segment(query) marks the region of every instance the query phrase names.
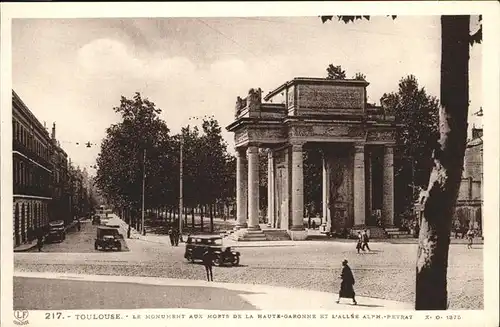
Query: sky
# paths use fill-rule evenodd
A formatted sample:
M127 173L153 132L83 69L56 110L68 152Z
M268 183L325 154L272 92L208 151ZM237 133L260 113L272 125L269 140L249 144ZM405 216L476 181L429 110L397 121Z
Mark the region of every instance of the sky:
M92 172L107 127L121 119L112 109L119 104L121 95L130 98L137 92L155 103L162 111L161 115L173 134L179 132L181 127L192 123L191 116L214 115L224 128L234 120L234 106L237 96L245 97L250 88L261 88L265 94L294 77L325 77L328 64L341 65L349 78L359 72L365 73L370 84L367 90L369 102L378 104L382 94L397 91L399 79L413 73L430 95L439 97L440 63L440 16L399 16L395 21L385 16L373 17L369 20L348 24L335 21L323 24L318 17L175 18L108 19L14 19L12 23L12 51L13 88L38 119L50 130L52 123L56 123L56 136L74 164ZM469 65L470 99L470 125L482 126L481 118L471 115L482 107L481 73L481 45L475 45L471 50ZM229 150L233 151L234 135L225 131L223 135ZM473 19L471 30L477 29L477 19ZM82 144L89 141L94 145L90 149Z

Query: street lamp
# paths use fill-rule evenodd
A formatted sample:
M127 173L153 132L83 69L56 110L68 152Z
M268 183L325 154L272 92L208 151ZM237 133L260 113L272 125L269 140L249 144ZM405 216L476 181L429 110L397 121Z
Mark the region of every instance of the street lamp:
M142 186L142 199L141 222L141 234L144 235L145 235L145 229L144 225L145 219L144 211L145 205L145 171L146 165L145 167L146 161L146 149L144 149L143 152L143 167Z

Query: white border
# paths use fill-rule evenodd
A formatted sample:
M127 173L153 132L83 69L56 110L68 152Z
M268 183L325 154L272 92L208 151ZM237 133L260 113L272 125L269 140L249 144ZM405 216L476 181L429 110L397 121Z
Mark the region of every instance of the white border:
M500 7L497 1L416 2L368 2L254 2L166 3L131 2L123 3L1 3L1 113L1 190L2 272L1 288L2 296L2 324L10 322L12 303L12 216L11 107L11 18L87 18L110 17L210 17L275 16L317 16L326 14L369 15L426 15L459 14L483 15L483 109L485 114L484 125L484 197L485 237L484 256L485 286L484 311L463 311L459 312L467 319L460 321L443 321L437 325L462 325L467 320L467 325L498 326L498 269L499 263L498 243L499 231L498 219L499 207L498 166L499 112L500 108L499 59L500 55L498 37L500 17ZM360 321L341 321L342 325L374 324L389 325L419 325L423 323L427 326L436 325L426 321L413 322L393 321ZM287 325L302 325L305 321L291 320L280 320L267 323L281 323L286 321ZM112 321L98 323L94 321L84 325L98 326L113 325ZM315 320L308 323L320 324L325 323L329 324L341 322L329 320L325 321ZM237 324L246 325L255 324L255 320L239 320ZM176 326L191 325L190 321L176 322ZM217 326L227 321L212 321ZM167 321L160 324L164 326L174 324ZM46 325L56 326L53 320ZM205 321L192 324L210 323ZM38 321L30 325L40 325ZM31 319L36 318L33 312ZM258 324L266 324L263 320ZM228 323L235 324L231 319ZM147 321L151 325L158 325ZM146 323L143 319L140 324Z

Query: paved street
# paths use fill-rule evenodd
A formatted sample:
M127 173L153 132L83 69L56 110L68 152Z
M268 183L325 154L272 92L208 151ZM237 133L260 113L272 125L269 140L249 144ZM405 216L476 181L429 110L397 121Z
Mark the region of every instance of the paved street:
M332 293L337 293L340 281L338 277L342 259L347 258L356 278L355 288L358 296L362 296L411 303L414 299L415 260L417 246L413 244L372 243L373 252L359 255L354 252L354 243L348 242L287 242L288 246L260 247L242 247L238 249L242 253L241 267L214 267L214 278L215 282L267 285ZM204 269L201 265L188 263L183 258L184 244L178 247L137 239L131 239L127 241L130 252L112 252L60 253L56 251L48 253L15 253L15 270L19 272L48 272L122 276L143 276L167 278L179 278L194 281L203 281L205 277ZM448 289L451 309L481 309L483 305L483 280L482 245L476 245L474 249L468 251L465 245L450 245Z
M92 224L90 220L85 220L81 222L81 231L74 230L67 233L65 241L58 243L50 243L44 244L43 252L52 252L75 253L102 252L99 250L94 250L94 242L96 235L96 230L97 226ZM126 246L126 242L122 241L122 251L128 251L128 247ZM38 252L37 248L34 248L29 251L32 252Z

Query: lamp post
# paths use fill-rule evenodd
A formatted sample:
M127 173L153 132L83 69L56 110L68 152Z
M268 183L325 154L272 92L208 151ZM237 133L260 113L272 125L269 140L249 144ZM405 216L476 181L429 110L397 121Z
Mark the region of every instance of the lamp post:
M179 236L183 235L182 234L182 221L183 201L183 141L184 143L183 136L183 132L181 128L180 141L180 156L179 185Z
M145 235L145 226L144 228L145 216L144 212L145 206L145 173L146 153L146 149L144 149L143 152L143 167L142 186L142 200L141 221L142 219L141 226L141 234L144 235Z

